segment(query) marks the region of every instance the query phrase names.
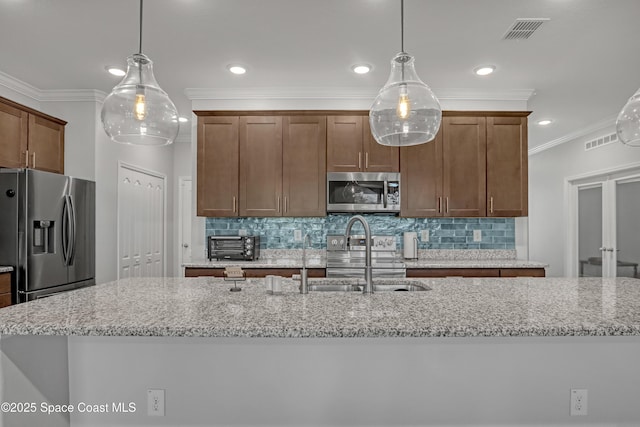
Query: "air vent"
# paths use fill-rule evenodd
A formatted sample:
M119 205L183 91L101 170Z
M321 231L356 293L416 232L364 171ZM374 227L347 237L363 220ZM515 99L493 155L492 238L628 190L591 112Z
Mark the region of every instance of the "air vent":
M503 37L504 40L522 40L529 39L540 26L547 21L549 21L549 18L518 18L511 26L507 31Z
M617 142L618 138L616 133L604 136L585 143L585 151L591 150L597 148L616 142Z

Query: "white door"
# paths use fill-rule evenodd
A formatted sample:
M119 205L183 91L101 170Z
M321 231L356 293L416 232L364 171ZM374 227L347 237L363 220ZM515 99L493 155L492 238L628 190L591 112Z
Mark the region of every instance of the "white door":
M118 278L139 277L159 277L164 275L164 247L166 223L165 208L165 176L120 163L119 171L118 200L118 258L119 262L118 273Z
M177 248L178 258L178 263L175 270L176 274L184 271L182 264L191 259L192 243L191 237L192 223L192 181L191 177L179 177L179 233L178 240L179 248Z
M569 251L567 271L569 276L590 277L634 277L639 278L638 269L640 262L640 229L637 225L637 219L640 212L640 168L631 168L600 175L578 179L571 182L573 205L569 230L574 230L574 234L569 239Z

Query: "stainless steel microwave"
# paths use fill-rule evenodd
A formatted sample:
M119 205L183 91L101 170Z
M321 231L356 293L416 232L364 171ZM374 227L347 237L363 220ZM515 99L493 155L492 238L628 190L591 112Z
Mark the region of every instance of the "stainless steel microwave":
M329 172L327 176L327 212L382 212L395 213L400 211L401 190L400 173L374 172Z

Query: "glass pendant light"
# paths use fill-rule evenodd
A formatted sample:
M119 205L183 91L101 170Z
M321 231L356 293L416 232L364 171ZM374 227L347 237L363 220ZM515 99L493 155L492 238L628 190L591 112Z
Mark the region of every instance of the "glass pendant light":
M636 147L640 147L640 88L634 95L630 98L617 117L616 126L616 132L619 140L625 144Z
M159 146L171 144L177 136L179 130L178 113L175 106L166 93L159 86L153 74L152 61L142 53L142 20L143 0L140 0L140 25L139 52L127 58L127 71L123 79L106 98L103 104L101 115L103 126L108 135L114 142L139 145L152 145Z
M425 143L434 139L440 127L442 113L439 101L428 86L419 79L414 67L414 57L404 52L404 0L401 0L401 51L391 60L391 74L386 84L380 91L374 101L369 114L370 127L374 138L379 144L389 146L409 146Z

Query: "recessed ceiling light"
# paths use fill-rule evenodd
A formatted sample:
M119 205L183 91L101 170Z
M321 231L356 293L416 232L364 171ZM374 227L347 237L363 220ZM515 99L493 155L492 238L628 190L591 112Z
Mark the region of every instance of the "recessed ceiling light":
M475 74L482 76L488 75L494 72L496 68L495 66L491 65L483 65L485 66L481 66L474 69Z
M553 121L549 119L542 119L537 122L538 125L542 126L546 126L552 123Z
M114 66L106 66L105 69L111 74L115 76L121 77L125 75L126 73L125 71L118 67Z
M178 118L179 122L188 122L188 118L184 117L180 117Z
M366 64L357 64L353 66L352 67L352 71L357 74L366 74L370 72L372 67Z
M247 71L245 67L238 65L230 65L228 68L231 73L239 75L247 73L245 72Z

